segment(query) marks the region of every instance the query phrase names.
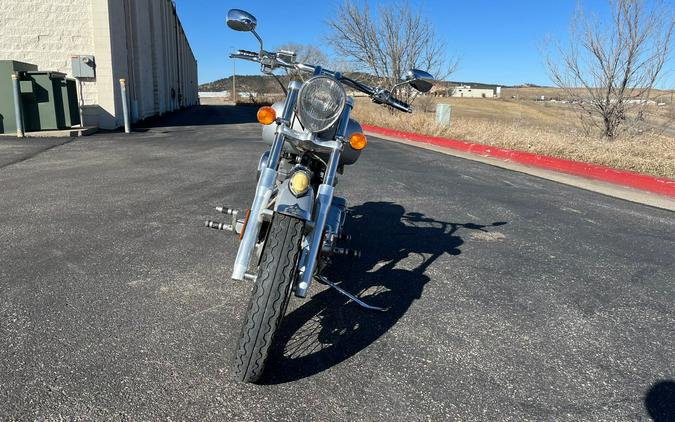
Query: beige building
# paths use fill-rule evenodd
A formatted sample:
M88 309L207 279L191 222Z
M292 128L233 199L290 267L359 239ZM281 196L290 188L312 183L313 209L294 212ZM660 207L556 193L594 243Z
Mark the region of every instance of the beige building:
M451 96L454 97L484 98L493 98L495 94L493 89L477 89L467 85L453 87Z
M36 64L40 70L60 71L71 77L80 76L80 96L83 103L84 124L109 129L120 127L123 123L121 96L119 79L126 79L132 117L134 121L174 110L197 103L197 63L171 0L0 0L0 58ZM93 56L93 62L86 61Z

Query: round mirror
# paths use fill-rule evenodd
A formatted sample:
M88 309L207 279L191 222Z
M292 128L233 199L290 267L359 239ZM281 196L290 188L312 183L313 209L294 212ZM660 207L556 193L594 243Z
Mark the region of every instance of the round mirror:
M406 72L405 79L412 87L418 91L423 93L428 92L432 88L434 80L433 76L427 72L421 70L415 69L411 69Z
M226 22L229 27L237 31L251 31L255 30L257 24L257 20L254 16L247 12L239 9L232 9L228 11L227 18Z

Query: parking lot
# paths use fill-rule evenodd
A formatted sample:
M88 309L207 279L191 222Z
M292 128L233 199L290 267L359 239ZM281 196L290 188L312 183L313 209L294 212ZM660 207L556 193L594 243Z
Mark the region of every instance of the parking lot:
M255 167L265 147L251 107L203 106L160 119L130 135L115 132L74 139L0 139L0 419L173 420L433 420L646 420L675 414L675 214L482 164L372 138L360 161L338 178L337 194L345 196L353 210L345 228L364 255L359 261L338 260L328 275L375 304L391 306L389 313L370 313L317 284L307 300L292 299L263 385L243 385L230 380L229 360L237 340L250 286L229 279L238 239L202 226L205 219L216 218L213 206L248 207L255 185Z

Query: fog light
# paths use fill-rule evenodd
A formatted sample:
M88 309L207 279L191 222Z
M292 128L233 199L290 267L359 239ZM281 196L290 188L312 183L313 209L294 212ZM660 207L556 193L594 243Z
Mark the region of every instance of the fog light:
M298 197L304 195L308 190L310 182L310 178L308 173L303 170L296 170L292 175L290 179L289 186L291 193Z

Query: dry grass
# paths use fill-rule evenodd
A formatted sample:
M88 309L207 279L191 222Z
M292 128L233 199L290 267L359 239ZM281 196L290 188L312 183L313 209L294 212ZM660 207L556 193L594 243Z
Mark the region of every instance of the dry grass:
M502 97L507 98L529 99L532 100L540 98L542 96L549 98L557 98L561 97L561 90L554 87L521 87L519 88L502 88ZM675 95L672 90L653 89L651 92L649 97L654 100L671 104ZM582 89L578 89L579 94L583 95L586 91Z
M275 102L283 100L285 98L282 96L271 96L263 96L247 98L239 98L236 103L236 105L270 105ZM235 104L231 99L222 97L204 97L200 98L200 105L233 105Z
M446 137L580 161L669 178L675 178L675 136L657 133L644 133L611 141L589 136L577 126L574 111L565 106L538 102L483 99L453 99L444 98L439 100L453 104L451 128L435 124L433 113L418 112L410 114L388 112L364 99L358 99L354 114L355 118L364 123L405 131Z

